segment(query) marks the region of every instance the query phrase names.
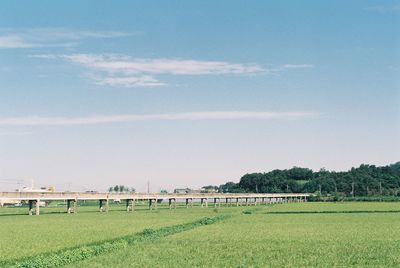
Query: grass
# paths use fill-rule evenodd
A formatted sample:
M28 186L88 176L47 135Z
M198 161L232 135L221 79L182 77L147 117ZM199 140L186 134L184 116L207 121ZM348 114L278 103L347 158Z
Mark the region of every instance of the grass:
M329 202L309 202L305 203L290 203L275 205L270 206L267 212L280 212L278 213L287 212L330 212L342 212L373 211L383 211L381 212L390 211L400 211L400 203L392 202Z
M74 248L61 250L57 252L44 253L34 257L25 258L9 264L20 268L38 268L57 267L62 266L98 256L105 253L127 248L128 246L153 240L171 235L193 229L200 226L209 225L214 224L228 218L228 214L203 218L188 223L164 227L155 230L153 229L146 229L139 233L102 242L95 243Z
M104 256L99 257L94 260L79 263L77 267L85 267L89 265L93 267L123 267L131 263L138 267L152 267L156 266L173 267L329 267L338 266L342 267L353 266L365 267L370 266L400 266L400 214L391 213L327 214L265 214L265 210L288 210L289 206L275 207L259 210L236 217L215 225L198 228L155 241L151 241L144 246L135 246ZM331 204L318 204L327 209L332 209ZM293 207L305 208L309 205L293 204ZM378 204L370 206L375 210L382 207Z
M142 231L147 228L158 228L192 221L203 217L212 216L216 213L210 209L206 210L198 209L178 209L174 210L162 209L155 211L141 210L127 213L126 211L117 210L113 210L108 213L99 213L96 207L82 207L77 214L68 215L59 213L43 214L39 216L15 215L10 215L11 211L15 211L15 208L1 208L0 219L0 261L6 261L16 259L23 257L32 256L45 252L58 250L101 241L123 236L130 235Z
M400 211L400 204L379 202L363 203L350 203L297 203L266 206L221 208L216 211L212 208L206 209L195 208L187 209L148 211L140 211L132 213L113 211L107 214L93 213L81 213L76 215L56 214L42 215L38 217L12 216L0 217L1 227L6 221L11 225L5 228L9 231L0 230L0 246L1 258L12 259L35 256L27 260L40 256L49 256L58 250L89 246L93 243L100 245L133 236L135 237L146 228L163 231L178 225L187 224L193 227L176 232L167 231L168 235L160 235L134 243L124 243L111 250L105 250L94 258L85 258L66 267L125 267L133 265L139 267L299 267L346 267L350 266L367 267L400 267L400 213L387 213L391 211ZM235 216L211 225L190 225L204 217L213 217L228 214ZM38 247L34 250L20 250L23 242ZM298 211L309 212L361 212L359 213L303 213L291 214ZM26 228L32 228L27 235ZM33 238L40 239L38 244ZM36 223L35 228L28 227Z

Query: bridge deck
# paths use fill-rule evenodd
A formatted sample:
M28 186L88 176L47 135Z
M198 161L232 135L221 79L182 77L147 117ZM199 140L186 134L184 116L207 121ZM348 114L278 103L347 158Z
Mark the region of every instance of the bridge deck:
M99 200L99 208L101 212L107 212L109 207L109 200L126 200L126 205L127 211L135 211L135 200L148 200L150 209L157 209L157 201L162 200L168 200L169 208L176 208L176 200L186 200L186 207L193 207L193 200L200 200L202 207L208 207L208 200L212 199L214 203L214 207L220 206L221 199L225 199L227 205L232 203L233 198L237 206L242 205L244 199L246 205L250 205L249 201L256 205L260 199L262 203L290 202L293 201L307 201L307 198L312 194L285 193L222 193L180 194L166 194L152 193L148 194L140 193L111 193L65 192L0 192L0 204L23 201L29 203L29 215L33 215L34 209L36 215L39 215L40 205L41 201L51 201L62 200L66 201L68 213L76 213L77 209L77 202L81 200Z
M39 200L43 201L52 200L66 200L70 199L83 200L117 199L123 200L130 199L138 199L142 200L157 199L184 199L188 198L193 199L210 198L276 198L307 197L311 194L285 193L256 193L258 194L251 193L247 194L239 193L211 193L189 194L164 194L152 193L148 194L142 193L98 193L76 192L0 192L0 200Z

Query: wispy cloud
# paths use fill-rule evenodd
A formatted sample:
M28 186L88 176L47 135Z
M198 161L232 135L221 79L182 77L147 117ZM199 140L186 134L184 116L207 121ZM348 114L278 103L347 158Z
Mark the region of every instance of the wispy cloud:
M375 6L367 7L366 10L376 12L381 14L392 13L396 13L400 14L400 5L390 5L392 6L386 5L377 5L379 6Z
M286 71L298 69L305 69L312 68L315 66L311 64L283 64L281 65L273 66L267 69L267 72L270 74L275 75L279 75Z
M15 117L0 117L0 126L51 126L74 125L89 125L115 123L125 123L141 121L160 121L183 120L243 120L247 119L270 120L292 120L317 118L321 116L320 113L312 112L267 112L245 111L202 111L198 112L173 113L153 114L139 114L117 115L98 115L79 117L43 117L37 116Z
M15 48L28 48L35 47L35 43L31 43L20 36L11 34L7 34L9 35L0 35L0 49Z
M74 46L82 39L105 38L111 38L124 37L139 34L137 33L131 33L107 31L103 32L74 30L65 28L35 28L31 29L0 29L0 49L27 48L52 47L57 47Z
M61 57L71 62L77 63L89 68L91 68L113 74L119 73L128 75L133 74L141 74L145 73L150 74L162 74L185 75L227 74L241 74L261 72L265 70L261 66L252 64L249 65L232 63L220 61L208 61L196 60L174 59L160 58L162 59L151 59L131 58L126 56L104 55L78 54L73 55L62 55Z
M110 86L135 87L151 87L167 85L164 83L159 81L153 77L146 75L138 76L134 76L120 77L112 76L102 77L94 75L89 75L90 79L94 80L95 84L105 86L103 85Z
M278 75L286 71L296 69L312 68L314 65L306 64L286 64L274 66L267 69L260 65L256 64L252 64L234 63L222 61L214 61L179 59L158 58L154 59L134 58L128 56L118 55L73 54L71 55L34 55L33 57L48 59L62 59L74 64L81 65L93 73L87 77L92 78L96 84L100 85L133 87L141 87L145 86L150 87L166 85L166 83L158 80L157 75L224 75L231 74L236 75L264 73Z

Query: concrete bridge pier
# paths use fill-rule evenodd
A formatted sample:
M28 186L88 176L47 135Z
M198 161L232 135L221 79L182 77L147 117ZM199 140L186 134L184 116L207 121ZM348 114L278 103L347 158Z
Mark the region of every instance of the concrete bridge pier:
M249 205L248 198L245 198L245 205L248 206Z
M157 205L158 201L157 199L149 199L149 208L150 210L155 209L157 209Z
M220 198L214 198L214 208L217 208L217 204L219 208L220 206ZM217 202L218 199L218 204Z
M34 200L29 200L28 203L28 207L29 205L28 211L29 215L33 215L33 204Z
M77 200L73 199L68 199L67 202L67 212L68 214L73 213L77 213Z
M201 198L201 207L205 207L208 208L208 199L206 198Z
M176 198L170 198L169 197L168 202L169 209L176 209ZM172 202L173 200L173 204Z
M257 197L255 197L254 200L254 204L256 207L257 204L257 200L258 202Z
M192 208L193 206L193 198L186 198L186 208L190 208L188 207Z
M35 204L35 215L39 215L40 213L40 208L39 206L40 200L30 200L28 201L29 209L28 211L29 215L33 215L33 213L34 209L33 208Z
M133 211L132 212L135 210L135 200L133 199L127 199L126 202L126 208L127 212Z
M100 199L99 202L99 208L100 212L106 212L106 214L109 210L109 199Z

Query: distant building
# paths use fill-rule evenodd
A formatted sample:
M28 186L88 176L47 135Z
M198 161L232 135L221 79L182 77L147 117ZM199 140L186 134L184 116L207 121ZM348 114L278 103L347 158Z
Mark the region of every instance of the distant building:
M174 189L174 193L179 194L186 194L191 193L192 190L189 188L177 188L179 189Z
M201 188L201 192L204 193L217 193L218 191L218 187L216 186L208 185L210 186L205 186Z
M202 193L202 189L192 189L190 192L190 193L197 194Z
M176 189L175 188L174 193L181 194L197 194L204 193L204 189L203 188L199 189L182 188L178 189Z

